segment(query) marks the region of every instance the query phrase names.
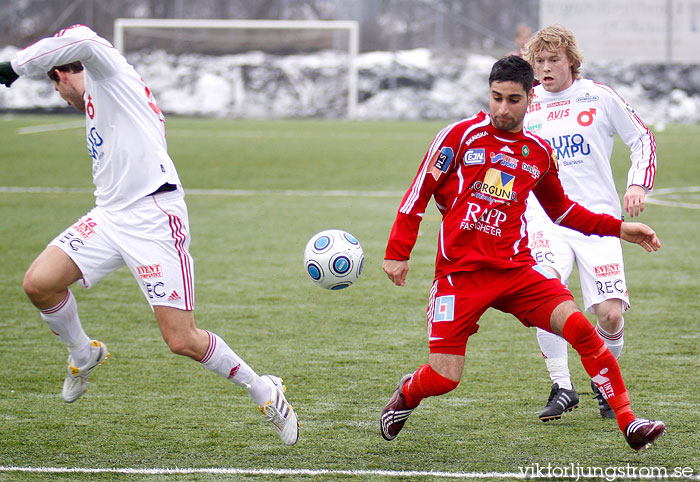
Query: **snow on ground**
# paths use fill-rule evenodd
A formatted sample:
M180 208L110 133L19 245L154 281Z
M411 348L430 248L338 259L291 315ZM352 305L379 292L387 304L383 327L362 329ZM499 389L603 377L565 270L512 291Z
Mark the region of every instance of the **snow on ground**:
M347 108L347 55L329 50L311 55L275 56L259 52L222 56L211 56L191 54L175 55L160 51L130 53L127 57L148 84L166 114L251 118L287 118L304 117L343 118ZM495 58L476 54L437 54L425 49L407 51L363 53L356 59L359 72L358 119L461 119L487 107L488 75ZM584 64L584 76L612 86L636 111L647 124L662 126L668 123L700 123L700 66L676 64L629 64L616 62ZM44 75L33 78L21 78L9 89L0 89L0 110L17 110L56 109L65 105ZM13 46L0 49L0 59L11 58L17 50Z

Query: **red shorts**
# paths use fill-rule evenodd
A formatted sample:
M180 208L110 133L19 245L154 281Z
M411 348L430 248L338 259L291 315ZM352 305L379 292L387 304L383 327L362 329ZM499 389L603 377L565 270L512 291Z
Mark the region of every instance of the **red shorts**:
M475 271L457 272L436 280L431 289L427 313L427 326L430 352L460 355L464 356L468 338L479 330L478 321L485 311L491 307L514 315L526 326L536 326L551 332L550 319L552 311L561 303L567 300L573 300L572 294L558 279L554 278L537 266L526 266L518 268L500 269L485 268Z

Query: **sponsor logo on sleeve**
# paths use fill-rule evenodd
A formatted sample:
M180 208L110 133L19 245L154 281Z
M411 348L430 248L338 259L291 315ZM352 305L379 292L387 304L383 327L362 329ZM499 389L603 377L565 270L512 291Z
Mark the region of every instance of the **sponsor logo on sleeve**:
M538 132L542 129L543 125L542 120L538 118L532 118L528 120L526 125L526 129L533 133L537 133Z
M454 155L452 148L448 147L443 147L440 151L440 153L437 158L434 164L435 167L443 172L447 172L450 166L453 159Z
M434 159L429 171L435 180L438 180L440 176L448 171L454 156L453 148L447 147L443 147L440 151L436 152L432 159Z

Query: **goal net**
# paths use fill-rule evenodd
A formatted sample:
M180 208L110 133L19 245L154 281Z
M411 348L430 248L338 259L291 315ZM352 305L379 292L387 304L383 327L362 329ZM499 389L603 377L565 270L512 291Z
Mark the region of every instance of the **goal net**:
M200 115L216 115L259 118L276 117L346 117L352 119L357 116L359 29L356 21L157 19L135 19L119 18L114 23L114 44L137 68L157 96L162 108L167 112Z

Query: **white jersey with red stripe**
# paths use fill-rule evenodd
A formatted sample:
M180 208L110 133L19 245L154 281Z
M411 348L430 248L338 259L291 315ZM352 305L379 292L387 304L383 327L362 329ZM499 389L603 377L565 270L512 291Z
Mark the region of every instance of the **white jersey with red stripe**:
M614 90L607 86L587 79L579 79L564 91L555 93L548 92L540 85L534 88L534 99L525 117L525 127L549 143L558 159L559 176L567 196L594 212L609 214L619 218L621 214L620 199L615 186L610 161L616 133L629 146L631 164L627 178L627 187L638 184L648 192L653 188L657 162L655 137L637 115ZM528 223L546 219L546 215L535 198L529 196L527 214Z
M122 209L153 192L166 182L180 187L180 181L174 165L167 151L164 118L152 94L139 75L120 53L106 40L84 25L76 25L58 32L54 37L43 39L19 52L11 62L13 69L20 75L46 73L54 66L80 61L84 68L87 146L92 162L93 179L97 206L112 211Z

